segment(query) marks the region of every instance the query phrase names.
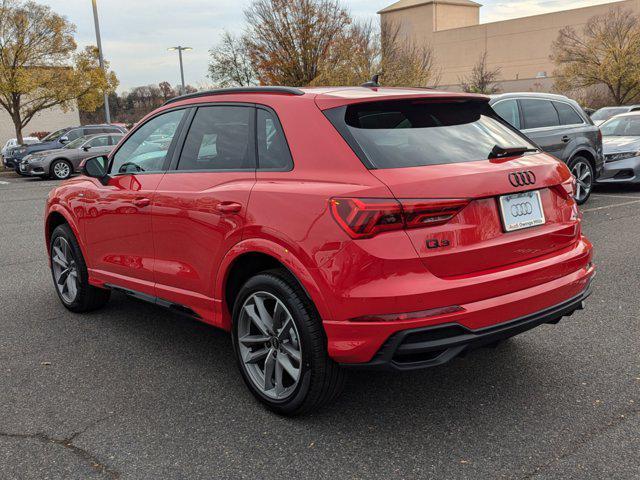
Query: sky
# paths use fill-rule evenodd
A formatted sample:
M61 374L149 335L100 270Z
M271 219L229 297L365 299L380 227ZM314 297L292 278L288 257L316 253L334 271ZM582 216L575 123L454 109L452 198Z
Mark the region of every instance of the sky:
M165 80L175 85L180 82L177 52L169 52L166 48L177 45L190 46L193 50L184 53L185 82L198 87L208 86L207 71L210 48L218 42L223 31L241 32L243 28L243 9L251 0L97 0L104 54L120 81L119 92L139 85L156 84ZM483 23L598 4L608 3L612 0L476 0L484 5L481 9L481 22ZM80 47L95 43L95 33L90 0L36 0L50 6L54 11L67 17L77 28L76 40ZM356 18L377 20L376 12L396 0L341 0Z

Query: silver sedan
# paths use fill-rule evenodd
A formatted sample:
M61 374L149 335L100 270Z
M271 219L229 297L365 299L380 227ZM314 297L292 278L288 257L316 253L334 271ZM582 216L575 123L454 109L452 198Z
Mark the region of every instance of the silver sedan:
M599 184L632 183L636 184L640 183L640 111L615 116L600 126L603 136L603 145L605 160L603 172L597 181Z
M61 180L68 178L75 172L79 171L81 162L90 157L109 154L122 138L123 134L98 134L90 136L81 137L69 143L60 149L41 151L26 156L19 165L20 174L27 176L37 176L43 178L53 178Z

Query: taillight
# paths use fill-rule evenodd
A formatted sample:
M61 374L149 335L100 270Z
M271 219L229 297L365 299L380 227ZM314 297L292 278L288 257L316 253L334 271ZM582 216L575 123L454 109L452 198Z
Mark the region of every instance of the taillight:
M354 239L370 238L382 232L407 228L418 228L445 224L461 211L470 201L462 199L400 199L334 198L330 200L332 214L340 226Z

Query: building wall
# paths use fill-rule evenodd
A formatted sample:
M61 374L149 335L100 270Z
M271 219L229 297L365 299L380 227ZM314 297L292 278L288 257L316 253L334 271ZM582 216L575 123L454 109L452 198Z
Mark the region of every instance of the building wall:
M75 107L65 112L57 106L38 113L27 126L23 130L23 135L28 136L31 132L42 131L51 132L69 126L75 126L80 125L79 110ZM15 130L11 118L5 110L0 107L0 146L3 146L9 138L15 138Z
M479 14L479 8L471 6L458 6L430 3L380 14L382 22L391 22L400 26L402 34L411 42L433 46L438 65L442 68L441 85L458 85L461 78L469 74L481 54L486 50L489 69L501 67L501 81L507 85L514 80L536 78L540 72L546 72L548 77L553 77L554 65L550 58L552 43L562 28L569 26L579 29L593 16L604 14L612 8L621 7L640 14L640 0L627 0L588 7L503 21L468 26L470 21ZM434 21L434 9L440 26L436 29ZM461 28L455 28L455 22L460 22ZM450 20L442 20L448 14ZM466 16L458 12L467 11Z

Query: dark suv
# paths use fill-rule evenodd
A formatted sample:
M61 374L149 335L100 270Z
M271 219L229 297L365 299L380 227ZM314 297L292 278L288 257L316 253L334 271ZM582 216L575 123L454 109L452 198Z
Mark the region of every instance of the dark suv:
M490 103L493 108L502 118L521 131L542 149L567 163L577 181L576 201L579 205L585 203L589 197L596 179L600 174L604 164L603 158L602 135L599 129L576 102L564 96L539 93L509 93L493 96Z
M19 167L21 160L28 155L37 152L62 148L68 143L84 136L99 134L121 134L126 133L126 129L113 125L103 124L105 125L90 125L75 127L67 127L50 134L39 143L28 145L22 145L14 148L9 151L5 160L5 167L14 169L17 173L21 174Z

